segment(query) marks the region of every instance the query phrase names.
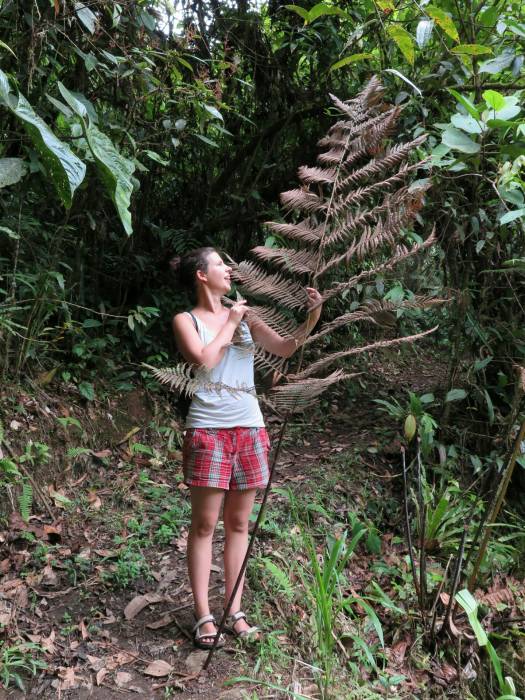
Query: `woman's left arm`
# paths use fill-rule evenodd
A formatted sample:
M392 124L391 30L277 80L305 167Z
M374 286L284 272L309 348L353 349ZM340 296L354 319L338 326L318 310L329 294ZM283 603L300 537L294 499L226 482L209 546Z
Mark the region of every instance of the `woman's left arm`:
M285 337L281 336L262 321L258 319L254 320L250 327L251 334L255 342L271 353L280 357L286 358L291 356L304 342L315 326L320 316L322 307L321 303L322 299L321 295L315 288L307 287L306 290L308 297L307 308L316 307L308 313L306 321L297 328L292 335Z

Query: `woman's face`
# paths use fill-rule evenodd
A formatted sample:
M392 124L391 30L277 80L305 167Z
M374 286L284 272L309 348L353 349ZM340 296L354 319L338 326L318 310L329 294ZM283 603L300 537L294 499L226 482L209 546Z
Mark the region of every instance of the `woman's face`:
M231 267L227 266L217 252L211 252L207 259L207 268L205 272L201 270L202 278L202 282L206 284L211 290L223 294L227 293L231 287Z

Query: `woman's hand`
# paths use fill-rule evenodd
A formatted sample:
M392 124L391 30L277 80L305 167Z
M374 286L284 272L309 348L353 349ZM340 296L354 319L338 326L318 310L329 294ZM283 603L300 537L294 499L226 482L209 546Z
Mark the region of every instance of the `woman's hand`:
M242 299L235 302L231 307L229 312L228 321L232 323L237 327L239 325L248 309L246 300Z
M307 305L306 303L307 309L311 309L312 307L316 306L322 302L322 296L318 290L310 287L306 287L306 291L308 296Z

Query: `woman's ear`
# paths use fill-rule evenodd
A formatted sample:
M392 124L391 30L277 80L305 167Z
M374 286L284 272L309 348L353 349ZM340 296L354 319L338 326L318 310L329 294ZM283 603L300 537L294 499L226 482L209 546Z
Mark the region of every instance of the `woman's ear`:
M196 276L197 280L201 282L205 282L207 281L207 277L206 273L201 270L197 270L196 272Z

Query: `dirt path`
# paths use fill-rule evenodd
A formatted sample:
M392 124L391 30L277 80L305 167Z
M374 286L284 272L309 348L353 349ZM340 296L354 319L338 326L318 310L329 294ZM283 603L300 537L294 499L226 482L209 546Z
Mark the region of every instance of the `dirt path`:
M11 632L13 640L34 642L44 649L47 668L26 684L27 691L0 691L0 698L94 698L98 700L171 697L233 700L244 696L239 686L224 687L225 680L246 674L257 662L258 648L242 648L230 639L225 649L218 652L209 671L198 675L205 653L194 650L189 633L192 622L191 595L184 566L189 509L188 495L179 475L180 453L146 441L138 447L135 436L110 453L90 454L83 468L69 471L68 480L47 490L56 518L36 514L27 523L15 512L11 516L9 529L2 533L0 620ZM296 491L316 488L309 475L322 473L334 458L348 456L347 481L334 485L346 502L352 496L359 502L362 480L354 455L364 453L359 467L388 480L391 475L390 456L399 452L396 442L379 448L378 436L390 420L379 415L374 404L362 397L345 409L343 399L334 395L333 403L321 413L296 422L287 438L270 503L279 501L279 488L290 487ZM219 527L215 540L211 590L213 610L220 615L224 580L221 559L223 532ZM394 367L384 376L384 363L377 364L376 382L393 388L415 384L412 372ZM265 630L279 629L280 609L269 596L252 615ZM416 388L428 390L440 382L441 375L429 366L417 373ZM290 658L290 674L298 674L292 641L282 634L279 641ZM268 532L257 546L259 554L274 546ZM251 610L253 597L248 581L246 607ZM276 423L269 420L270 431L278 429Z

